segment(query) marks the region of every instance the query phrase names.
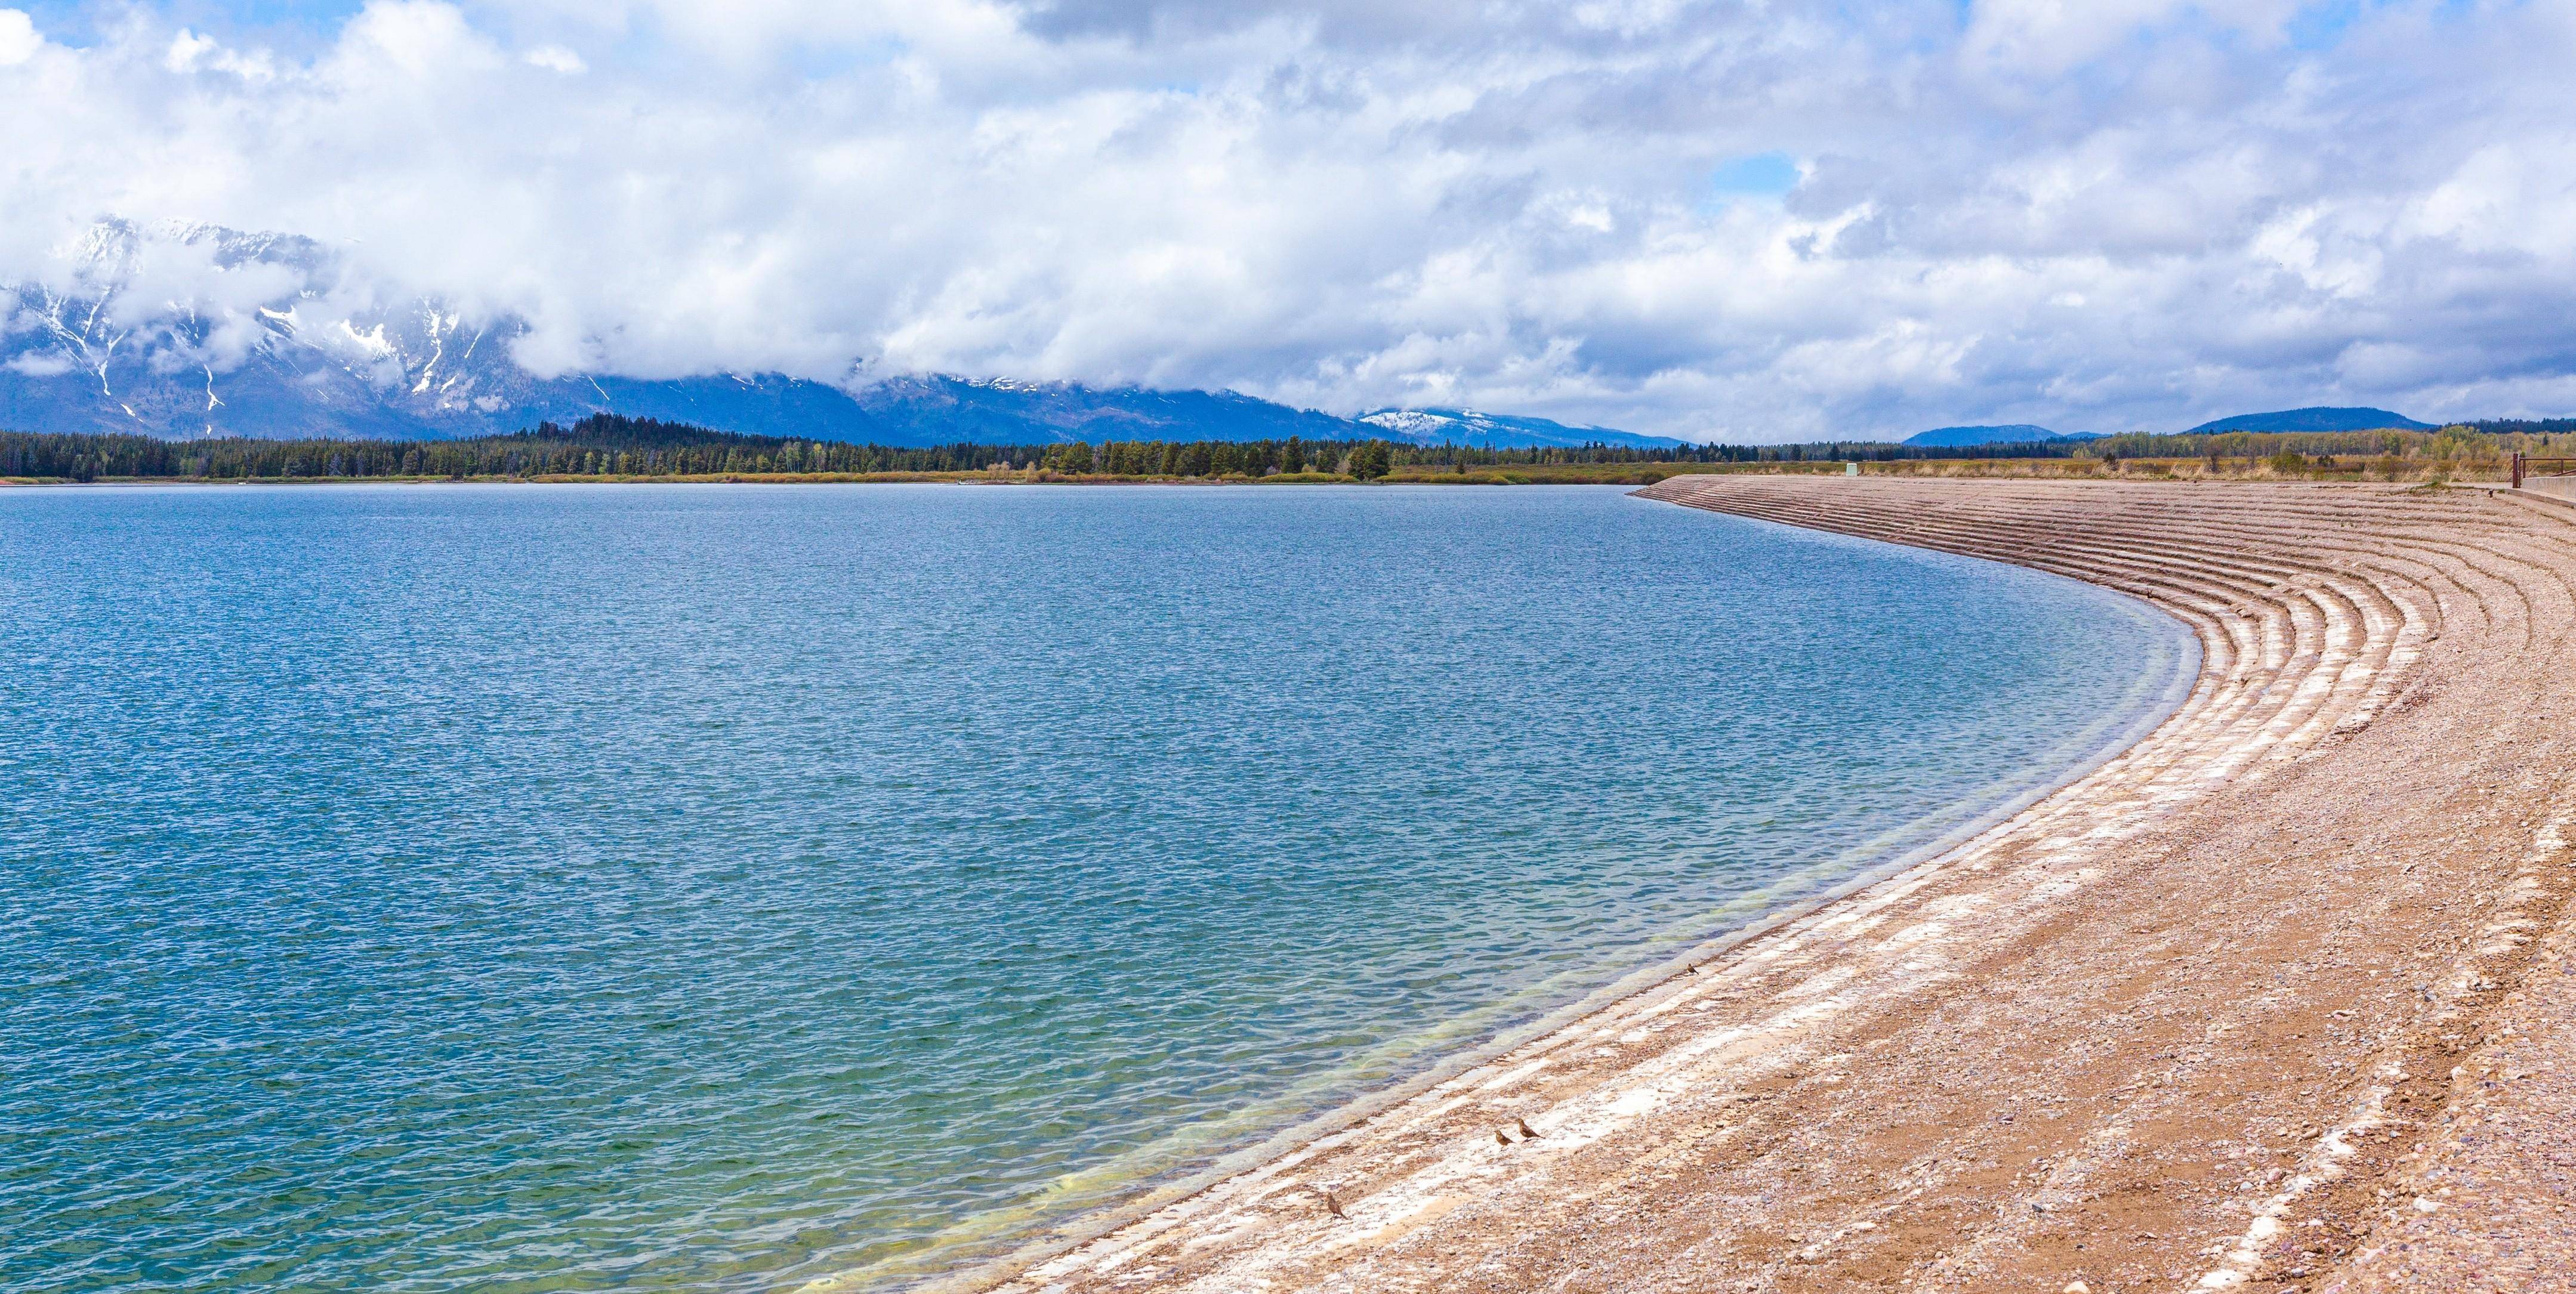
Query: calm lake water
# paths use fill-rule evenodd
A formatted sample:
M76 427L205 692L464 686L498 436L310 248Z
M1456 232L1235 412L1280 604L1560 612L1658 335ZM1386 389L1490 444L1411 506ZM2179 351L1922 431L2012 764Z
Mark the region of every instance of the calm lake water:
M995 1252L1557 1010L1783 901L1902 854L2061 778L2172 705L2198 654L2181 625L2103 592L2024 571L1747 523L1587 488L448 487L0 491L0 1288L11 1290L776 1290L842 1272L891 1286Z

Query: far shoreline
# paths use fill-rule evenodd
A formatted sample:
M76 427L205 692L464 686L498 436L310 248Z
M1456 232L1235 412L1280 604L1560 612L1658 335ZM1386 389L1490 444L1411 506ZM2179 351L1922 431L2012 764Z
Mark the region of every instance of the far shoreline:
M153 476L92 478L0 476L0 489L405 485L844 485L943 484L985 486L1049 485L1095 487L1499 486L1570 485L1652 487L1683 478L1742 477L1842 477L1930 482L2018 480L2083 481L2105 484L2259 485L2290 482L2357 489L2392 486L2420 490L2456 488L2511 492L2519 496L2568 501L2536 481L2521 488L2478 472L2387 482L2331 476L2305 477L2262 470L2203 472L2117 464L2107 470L2088 460L1936 459L1889 462L1575 464L1441 471L1402 469L1374 477L1306 472L1256 477L1072 474L1044 470L1007 472L755 473L640 475L557 473L530 475Z
M926 474L754 474L626 477L583 475L507 476L319 477L206 479L185 477L112 478L84 481L54 478L0 478L0 488L26 489L266 486L535 485L623 486L640 485L826 485L945 484L983 486L1053 485L1095 487L1147 486L1244 487L1427 485L1496 486L1531 485L1639 486L1658 483L1673 474L1580 475L1518 472L1431 475L1373 478L1303 474L1293 478L1084 476L1047 475L1030 479L1019 474L997 477L984 473Z

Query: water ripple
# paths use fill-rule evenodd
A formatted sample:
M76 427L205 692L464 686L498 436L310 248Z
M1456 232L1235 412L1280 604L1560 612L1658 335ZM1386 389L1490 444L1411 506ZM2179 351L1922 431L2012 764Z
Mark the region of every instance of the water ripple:
M2191 644L2179 627L2105 595L2023 572L1760 527L1586 490L427 488L14 492L0 497L0 784L11 804L0 834L0 1285L27 1294L134 1289L765 1290L840 1271L933 1272L1220 1154L1544 1012L1770 903L1904 850L2057 776L2150 706Z

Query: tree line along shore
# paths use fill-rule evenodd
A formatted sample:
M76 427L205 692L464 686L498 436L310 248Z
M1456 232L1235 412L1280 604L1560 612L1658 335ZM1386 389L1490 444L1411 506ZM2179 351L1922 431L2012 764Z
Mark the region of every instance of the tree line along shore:
M1860 471L1873 475L2460 481L2500 480L2514 455L2576 456L2576 420L2460 424L2429 431L2149 435L1958 447L1834 441L1781 445L1584 446L1505 448L1379 440L1129 441L903 447L734 434L683 424L605 414L500 436L430 441L234 438L172 441L134 434L0 432L0 481L25 484L177 482L528 481L982 481L1322 483L1349 482L1500 484L1545 483L1646 484L1695 473Z

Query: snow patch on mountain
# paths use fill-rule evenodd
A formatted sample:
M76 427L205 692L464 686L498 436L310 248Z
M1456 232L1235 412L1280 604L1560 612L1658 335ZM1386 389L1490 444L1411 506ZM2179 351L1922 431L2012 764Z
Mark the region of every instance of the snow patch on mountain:
M1630 447L1674 447L1683 442L1592 426L1569 426L1542 418L1501 415L1463 409L1410 409L1388 408L1359 414L1358 421L1392 438L1423 444L1455 443L1488 447L1578 447L1594 443Z

